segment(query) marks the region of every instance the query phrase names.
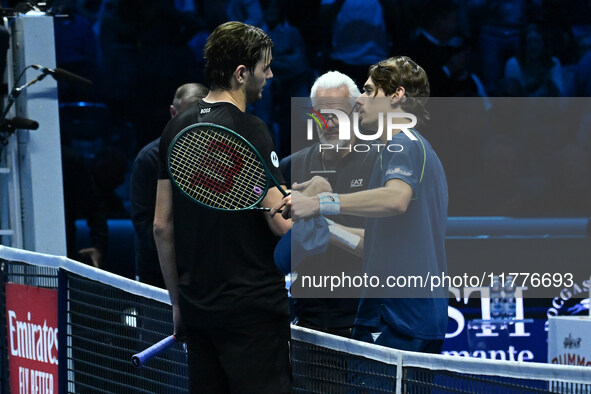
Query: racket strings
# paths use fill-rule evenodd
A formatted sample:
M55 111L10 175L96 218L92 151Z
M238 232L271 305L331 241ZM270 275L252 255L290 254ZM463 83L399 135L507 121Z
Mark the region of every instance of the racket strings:
M231 202L237 203L236 207L240 207L244 203L248 204L247 206L253 205L260 198L261 184L265 188L267 180L264 169L262 165L251 149L241 141L231 138L231 135L216 131L217 136L223 144L217 144L217 147L224 147L221 158L220 163L229 167L230 163L228 160L238 156L242 158L240 170L243 171L233 181L235 185L235 189L228 196ZM233 166L228 175L234 176L238 173ZM233 160L231 164L236 164ZM255 193L257 189L260 193ZM250 194L252 198L247 198ZM202 132L201 136L205 136ZM224 187L222 191L226 190Z
M195 150L188 150L183 153L189 157L195 157L203 159L190 162L184 165L184 172L182 181L180 185L190 196L200 201L209 205L221 208L235 209L241 204L245 204L250 205L248 200L238 199L239 196L228 194L235 181L232 177L237 170L232 171L232 168L236 168L224 156L212 157L212 149L215 144L211 144L202 146L208 147L205 153L197 154ZM215 172L216 168L219 172Z
M185 141L179 141L181 147L185 148L182 157L189 158L184 168L184 177L182 185L189 195L195 198L201 198L201 201L208 202L212 205L222 207L228 207L235 206L237 202L235 196L221 195L220 193L227 193L231 188L234 181L233 177L238 171L242 165L241 161L237 161L231 162L232 158L237 156L235 151L230 159L222 153L216 152L220 147L229 152L228 144L220 144L218 140L204 140L204 135L191 133ZM195 151L195 147L201 148ZM186 177L191 174L190 178ZM202 149L206 147L205 151Z
M209 128L189 131L176 140L172 149L169 160L169 164L173 178L179 187L191 197L209 206L225 209L240 209L255 205L261 198L267 187L267 177L263 166L256 154L247 144L226 132Z

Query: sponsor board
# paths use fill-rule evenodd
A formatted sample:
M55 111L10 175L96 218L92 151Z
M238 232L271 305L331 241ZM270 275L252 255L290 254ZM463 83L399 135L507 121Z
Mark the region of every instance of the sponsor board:
M32 393L50 394L58 392L58 342L57 291L54 290L8 283L6 287L6 312L10 385L11 393L27 394Z
M503 322L491 322L490 287L476 288L450 288L449 323L442 354L466 357L515 361L531 361L536 362L575 365L588 365L591 361L591 320L588 316L589 312L589 298L582 298L589 292L589 281L586 280L558 290L555 298L527 298L527 287L516 287L516 320ZM585 323L587 337L572 329L555 335L551 326L563 321L572 321Z

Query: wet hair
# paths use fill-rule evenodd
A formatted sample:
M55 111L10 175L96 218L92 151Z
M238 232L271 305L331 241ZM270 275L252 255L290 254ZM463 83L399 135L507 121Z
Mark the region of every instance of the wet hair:
M377 88L381 88L387 96L395 93L398 87L403 87L405 90L405 96L401 101L401 107L404 111L412 113L420 120L429 120L429 114L425 107L428 98L430 94L430 87L427 74L423 68L407 56L397 56L379 62L369 67L369 76Z
M260 28L239 22L233 21L220 24L209 37L205 45L204 52L204 57L206 61L205 70L205 75L206 79L211 85L211 89L222 89L227 90L231 88L231 77L236 68L240 65L244 65L250 72L253 72L256 65L273 45L271 38Z

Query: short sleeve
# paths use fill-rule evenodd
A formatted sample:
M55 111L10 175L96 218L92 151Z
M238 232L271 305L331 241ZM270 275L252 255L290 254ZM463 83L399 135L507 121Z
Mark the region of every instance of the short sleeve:
M382 172L382 186L391 179L400 179L409 185L413 191L413 195L417 195L419 186L424 169L424 150L421 144L421 140L414 141L404 136L403 138L399 138L394 142L389 143L379 158Z
M261 121L257 130L259 130L257 136L257 143L255 147L265 162L265 163L271 174L279 184L286 184L280 169L280 161L275 149L274 143L269 130L265 124Z

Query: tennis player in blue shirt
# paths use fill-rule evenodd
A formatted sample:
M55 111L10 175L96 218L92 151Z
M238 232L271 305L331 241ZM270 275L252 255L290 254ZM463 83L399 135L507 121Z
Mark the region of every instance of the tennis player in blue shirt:
M444 241L446 226L448 195L445 172L437 155L427 140L410 124L405 129L404 122L429 118L424 106L429 93L429 84L426 72L408 57L400 56L382 61L370 67L368 79L364 86L364 93L357 101L360 125L365 131L381 131L382 146L372 174L368 190L349 194L323 193L308 198L295 191L284 200L294 221L320 214L324 216L347 214L367 217L363 243L364 270L368 277L377 277L379 281L365 287L356 318L353 338L403 350L436 353L441 353L447 325L447 288L420 287L421 281L447 273ZM399 128L387 132L389 124L398 124Z

